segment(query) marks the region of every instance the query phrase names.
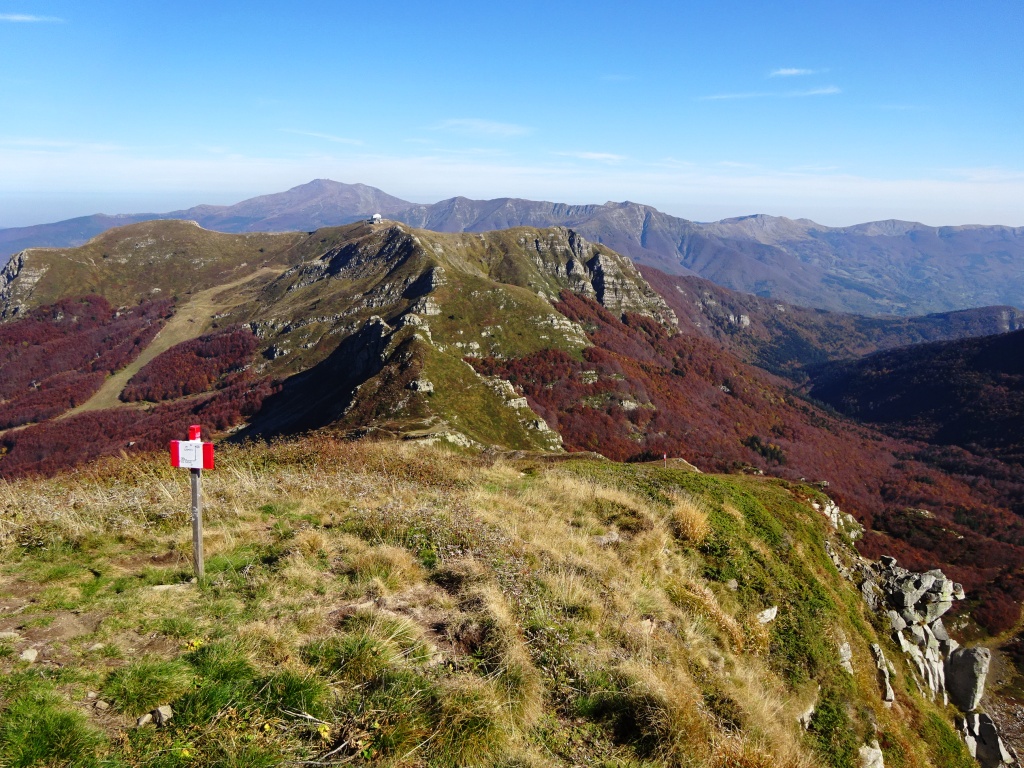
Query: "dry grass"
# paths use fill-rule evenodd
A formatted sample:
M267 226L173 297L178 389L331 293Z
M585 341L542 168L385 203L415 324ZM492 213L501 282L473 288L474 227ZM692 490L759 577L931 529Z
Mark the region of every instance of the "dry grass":
M672 501L672 506L670 512L670 519L673 532L682 540L698 545L704 541L711 531L708 515L707 505L702 501L688 494L676 494Z
M539 467L529 460L461 456L414 444L346 443L319 437L274 446L224 447L215 472L206 473L208 578L203 585L154 590L187 580L190 560L187 474L165 467L161 458L116 458L54 480L0 483L0 545L9 565L0 572L0 592L27 605L18 622L40 624L27 639L79 678L60 690L76 702L140 651L168 662L198 665L197 648L226 646L246 661L253 686L192 730L162 731L152 749L174 750L173 739L192 739L204 759L217 763L216 737L230 742L228 711L245 712L251 723L272 725L258 747L282 762L316 759L345 742L335 756L355 764L427 765L517 765L569 764L726 766L817 765L823 760L795 721L814 686L787 678L778 633L753 618L766 598L755 590L732 592L714 578L704 547L744 546L748 562L782 564L784 557L809 558L812 544L779 552L746 529L738 501L719 502L669 481L652 490L622 468L608 476L608 465ZM268 679L301 702L313 696L325 730L258 699ZM871 694L858 694L861 706L900 743L915 743L907 728ZM129 721L113 718L103 728L128 733ZM853 643L857 625L832 614ZM2 671L14 672L16 661L0 657ZM903 763L909 768L926 764L914 753ZM121 742L109 741L107 751L117 757ZM194 696L216 694L199 685Z

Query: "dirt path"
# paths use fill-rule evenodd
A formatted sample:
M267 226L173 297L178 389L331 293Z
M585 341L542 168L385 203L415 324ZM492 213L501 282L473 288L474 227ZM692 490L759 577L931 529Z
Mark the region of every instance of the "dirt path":
M208 331L211 326L214 316L242 303L243 299L236 294L225 298L225 293L260 277L280 274L280 269L265 267L236 281L195 293L187 303L177 308L174 315L154 338L144 351L130 364L106 380L100 389L86 402L59 416L57 421L83 412L133 406L120 401L119 396L130 379L142 368L160 354L180 343L197 337Z

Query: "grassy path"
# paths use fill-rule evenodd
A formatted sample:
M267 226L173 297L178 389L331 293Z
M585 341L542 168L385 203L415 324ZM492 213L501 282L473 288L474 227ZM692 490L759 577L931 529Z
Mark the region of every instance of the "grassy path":
M225 293L260 277L279 274L281 270L267 267L259 270L238 280L196 293L188 302L177 309L174 315L154 338L147 348L130 364L107 379L102 386L88 401L61 415L58 420L88 411L133 406L119 401L119 396L130 379L149 362L175 345L197 337L209 330L214 316L243 302L238 293L226 298Z

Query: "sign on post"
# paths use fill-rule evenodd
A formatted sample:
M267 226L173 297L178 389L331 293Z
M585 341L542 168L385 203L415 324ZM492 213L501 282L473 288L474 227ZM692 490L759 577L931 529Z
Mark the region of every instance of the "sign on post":
M214 444L201 441L201 427L197 425L190 425L188 435L189 439L185 441L174 440L170 441L170 451L171 465L175 467L189 468L191 475L193 553L194 570L197 578L202 579L205 573L203 547L202 518L201 477L202 469L214 469Z

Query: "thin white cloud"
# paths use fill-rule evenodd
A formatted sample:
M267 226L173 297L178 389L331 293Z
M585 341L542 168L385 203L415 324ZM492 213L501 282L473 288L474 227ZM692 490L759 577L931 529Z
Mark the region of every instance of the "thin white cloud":
M761 98L769 97L777 94L762 92L742 92L738 93L726 93L703 96L698 99L704 101L737 100Z
M626 156L610 153L579 151L570 151L568 152L555 152L554 155L574 158L584 160L608 162L619 162L627 159Z
M803 76L815 74L815 70L799 68L780 68L773 71L769 74L769 77L784 77Z
M522 125L472 118L447 119L434 126L434 130L450 131L459 133L497 137L513 137L526 135L532 132L531 128Z
M798 91L770 91L729 93L717 94L699 97L699 101L716 101L770 98L791 98L833 95L843 92L838 86L830 85L822 87Z
M363 142L359 140L328 134L317 132L289 129L280 129L282 132L287 133L321 139L335 143L357 146L362 146Z
M57 17L51 17L26 14L0 14L0 22L21 23L63 23L64 19Z
M820 96L840 94L842 92L840 88L834 85L830 85L828 86L801 91L796 91L785 94L790 97L801 97Z

